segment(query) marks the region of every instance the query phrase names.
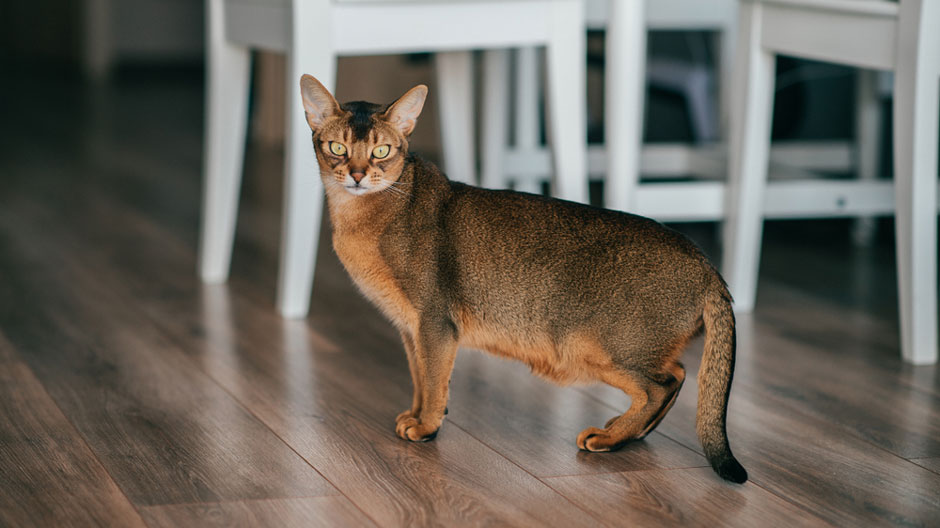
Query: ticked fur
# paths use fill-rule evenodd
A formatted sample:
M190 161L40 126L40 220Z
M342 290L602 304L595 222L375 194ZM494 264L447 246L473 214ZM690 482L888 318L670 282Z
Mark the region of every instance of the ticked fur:
M450 376L459 345L526 362L534 373L560 383L599 380L621 389L631 396L631 408L602 427L585 429L576 440L580 449L606 452L649 434L672 407L686 374L678 359L689 340L704 329L706 341L699 381L698 433L710 462L722 478L742 483L748 477L729 449L724 422L734 363L734 320L726 284L699 250L683 236L645 218L522 193L485 190L448 181L434 166L408 153L408 139L427 96L427 87L417 86L386 108L361 101L340 105L316 79L304 75L300 87L332 219L334 249L356 285L401 331L414 386L413 405L396 419L396 433L406 440L423 441L435 437L444 417Z

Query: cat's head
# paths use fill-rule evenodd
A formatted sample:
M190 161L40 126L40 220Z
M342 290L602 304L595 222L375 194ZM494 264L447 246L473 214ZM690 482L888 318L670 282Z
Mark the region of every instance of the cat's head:
M320 82L310 75L302 75L301 90L307 121L313 132L314 147L321 171L321 177L328 192L342 191L356 196L380 192L390 188L400 179L408 149L408 138L423 107L428 90L423 84L414 87L386 108L375 104L358 101L341 105Z

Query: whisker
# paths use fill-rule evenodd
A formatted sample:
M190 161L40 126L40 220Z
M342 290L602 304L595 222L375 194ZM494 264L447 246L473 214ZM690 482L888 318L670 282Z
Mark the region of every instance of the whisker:
M387 191L394 194L405 197L410 197L411 193L405 190L397 188L393 185L390 185L381 190L380 192L385 192Z

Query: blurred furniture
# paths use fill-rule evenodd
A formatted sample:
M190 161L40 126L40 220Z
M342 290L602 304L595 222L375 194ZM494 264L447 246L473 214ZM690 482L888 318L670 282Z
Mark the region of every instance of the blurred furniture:
M643 126L643 105L647 82L682 94L687 104L696 141L708 142L716 139L719 119L714 98L716 79L704 63L653 60L647 66L646 43L648 30L711 30L719 37L721 79L727 79L732 56L737 14L735 0L588 0L586 15L588 29L606 29L605 142L617 148L593 147L589 149L589 172L593 175L606 174L605 199L607 206L630 211L630 197L638 179ZM510 58L504 50L485 53L485 72L482 145L482 184L487 187L507 187L512 180L519 191L540 192L539 180L551 173L546 154L539 143L538 114L538 58L535 49L525 48L516 51L515 66L514 137L510 148L508 136ZM647 146L643 150L643 173L659 176L718 171L720 163L707 158L703 167L692 167L698 160L687 146Z
M302 73L312 73L329 89L334 89L336 56L438 51L437 71L442 104L445 168L457 180L471 180L473 171L471 64L467 50L540 45L546 46L548 61L549 106L554 117L550 134L562 148L554 150L558 196L585 202L587 193L585 158L585 118L580 102L584 101L584 8L582 0L451 0L447 1L383 0L206 0L208 53L205 183L199 270L204 282L224 282L229 272L244 151L251 48L287 52L287 107L285 211L283 221L277 307L285 317L303 317L308 311L324 196L297 85Z
M830 212L834 199L842 216L895 213L901 348L904 360L918 365L937 362L937 260L938 126L940 85L940 0L745 0L740 5L740 31L734 83L736 105L732 109L728 219L725 226L723 271L740 311L750 311L755 303L763 219L774 205L766 182L776 54L784 54L894 72L894 182L856 181L793 181L781 190L789 194L790 217L816 217Z
M731 98L730 82L737 25L737 0L664 0L634 1L588 0L586 17L589 29L606 29L604 126L606 145L588 145L588 166L591 177L605 177L605 206L653 217L662 221L698 221L721 220L725 217L725 185L727 166L727 121ZM512 74L516 80L512 113L508 107L509 92L504 77L509 76L510 57L501 51L486 52L482 145L482 185L495 188L511 186L527 192L541 192L541 180L551 173L547 152L539 143L538 112L538 58L533 48L517 50ZM785 180L815 177L809 170L833 172L855 171L860 179L873 181L877 172L881 121L880 104L884 91L875 72L862 71L858 78L856 97L856 136L854 140L782 141L773 145L770 154L772 176L784 185L770 189L768 216L785 218L802 213L803 204L793 203ZM644 126L644 101L647 84L682 94L687 104L693 132L693 143L642 143ZM709 30L718 38L718 76L701 57L687 62L646 56L648 30ZM856 241L864 244L873 238L875 224L871 216L860 216L853 234ZM825 215L839 214L842 197L829 194ZM508 117L514 118L512 146L508 147ZM805 68L789 74L798 81L813 70ZM640 181L640 174L656 181Z
M608 11L605 100L605 138L608 164L605 181L605 207L645 214L660 219L670 215L670 210L687 210L680 197L694 202L697 188L684 194L672 194L665 200L639 200L640 150L643 140L643 106L646 90L646 42L648 29L705 29L716 30L721 40L720 67L723 71L722 81L728 79L735 42L735 34L737 27L735 0L654 0L646 2L609 2ZM730 94L723 81L722 97L727 103ZM706 95L698 95L699 105L708 104ZM686 185L707 184L711 182L694 182ZM677 189L663 188L668 193ZM704 87L690 93L700 93Z

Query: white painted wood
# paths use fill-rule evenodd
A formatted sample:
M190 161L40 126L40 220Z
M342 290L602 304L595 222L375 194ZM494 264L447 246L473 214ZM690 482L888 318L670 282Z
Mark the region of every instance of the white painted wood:
M375 4L335 4L332 11L335 45L344 54L370 54L415 52L431 50L451 50L509 48L530 45L544 45L554 26L553 10L558 0L504 0L416 1L400 0ZM573 23L584 18L577 18L566 22Z
M940 111L940 34L937 30L940 19L940 2L933 0L903 0L898 24L897 65L895 73L894 126L895 159L897 264L901 325L901 347L904 360L916 364L933 364L938 360L937 329L937 233L938 118Z
M553 182L553 195L568 200L585 203L588 199L587 167L585 150L587 143L586 120L586 68L585 64L586 50L586 33L584 29L584 7L581 1L558 1L552 5L552 35L546 47L548 90L549 139L552 143L555 166L555 178Z
M435 74L437 82L441 132L444 172L451 180L470 184L476 184L476 172L473 133L474 128L472 56L469 51L435 53Z
M203 207L199 257L199 274L203 281L210 283L224 282L228 278L236 220L246 134L250 60L249 50L225 40L222 16L223 0L207 0L206 43L207 53L205 137Z
M765 189L762 209L763 219L820 218L852 218L860 215L879 216L893 215L895 208L894 182L887 180L880 180L871 182L850 180L822 180L817 177L800 180L769 181ZM634 212L646 216L655 216L663 222L714 221L724 219L726 195L724 182L719 181L645 183L637 189L637 207Z
M397 0L377 3L327 3L320 16L331 19L331 50L339 55L363 55L437 51L454 51L482 48L506 48L530 45L544 45L553 25L552 7L558 0L463 0L447 2ZM291 4L287 2L245 2L238 0L228 0L226 19L229 39L254 47L285 51L290 44L286 37L290 26Z
M335 90L336 58L319 50L328 49L330 41L330 29L316 5L310 2L295 2L290 36L292 45L287 57L287 100L285 181L284 196L285 210L283 215L280 266L277 304L282 315L289 318L304 317L308 311L317 252L324 197L319 171L299 90L299 80L304 73L313 73L330 91Z
M859 179L865 181L870 181L876 179L880 158L879 154L880 148L881 116L880 99L877 87L877 72L872 70L859 70L857 74L855 116L856 114L856 172ZM852 228L852 241L859 246L869 246L873 243L876 232L877 223L875 218L870 216L856 218Z
M483 100L488 102L482 109L481 143L482 161L481 186L492 189L505 188L507 181L503 176L503 150L508 138L509 110L507 103L509 99L507 79L510 75L510 50L485 50L483 58L484 67L483 76Z
M734 61L737 39L738 26L737 21L737 7L735 2L725 19L730 22L721 31L716 33L719 42L717 47L720 51L719 62L719 69L720 73L718 86L719 102L719 137L726 138L730 135L730 113L734 102L732 98L732 83L734 68ZM770 155L773 157L773 150Z
M732 110L726 218L724 226L722 272L735 299L735 310L742 312L752 311L755 303L763 218L762 207L767 169L773 94L775 57L761 46L763 27L761 19L763 4L743 2L739 13L740 31L732 98L738 103Z
M616 2L610 4L605 65L605 136L609 164L605 181L605 207L629 211L635 207L635 191L639 181L640 150L643 130L643 108L646 87L645 76L647 34L644 13L646 2L642 1Z
M515 115L515 126L514 145L519 148L526 149L535 148L539 143L539 95L540 63L538 49L531 47L525 47L516 50L515 78L516 86L514 105Z
M710 30L722 30L728 27L728 21L735 19L738 0L646 0L646 25L648 29L659 30L677 30L694 28ZM590 29L605 29L611 16L611 9L614 3L618 3L624 0L587 0L587 24Z
M658 178L723 178L727 175L726 147L722 144L710 144L696 145L681 143L644 144L640 152L640 171L642 175ZM832 141L779 141L772 145L770 155L771 163L783 165L774 171L772 177L805 177L807 169L828 172L847 172L855 167L855 146L845 141L837 140ZM517 178L521 181L536 181L549 179L552 173L550 152L541 145L530 149L510 148L503 155L503 173L510 179ZM605 145L588 145L588 175L593 179L600 180L607 176L608 154Z
M883 1L811 0L759 0L741 3L743 38L737 62L736 100L744 102L739 112L733 113L729 197L729 223L725 252L725 274L742 311L752 308L757 279L761 217L767 211L754 207L766 177L765 160L767 113L772 105L761 73L764 63L772 64L772 54L779 52L861 66L887 67L895 70L894 129L895 172L894 191L902 358L914 364L937 363L937 281L938 129L940 123L940 34L935 27L940 18L940 3L936 0L904 0L897 4ZM794 216L811 216L799 209L824 200L820 191L800 182L786 182L794 186L788 202L796 204ZM876 88L874 78L863 78L860 127L871 127ZM862 201L860 214L878 214L883 206L875 196L852 196L853 201ZM861 136L859 156L864 170L870 170L875 162L865 158L875 139ZM864 179L855 183L856 187L874 189L887 183ZM843 202L847 199L845 183L831 183Z
M525 47L516 50L514 71L515 75L514 120L514 146L517 150L529 152L535 150L540 142L540 94L539 90L541 77L540 58L538 50L532 47ZM540 176L530 177L520 173L523 177L515 179L515 189L519 191L541 194L541 181L550 177L550 165L547 161L548 154L546 150L546 169ZM506 145L499 145L484 143L485 148L499 148L501 152L498 156L502 162L507 152L502 152ZM492 105L493 100L491 95L485 95L483 100ZM500 167L500 171L508 176L504 168Z
M815 178L798 180L771 181L767 183L762 209L762 216L767 219L825 218L856 217L860 215L880 216L893 214L894 185L890 180L872 181L846 180L835 180Z
M789 7L804 13L808 16L814 16L820 12L832 12L853 15L892 16L896 17L898 13L897 0L763 0L765 4Z
M766 17L775 22L765 25L762 46L777 53L797 56L866 68L883 69L892 69L895 58L897 3L874 0L849 0L844 3L861 5L861 12L845 10L842 2L806 2L813 5L812 9L805 9L800 2L765 2ZM888 8L876 10L864 10L867 4L886 4ZM840 7L835 11L829 11L818 8L822 5L831 3Z

